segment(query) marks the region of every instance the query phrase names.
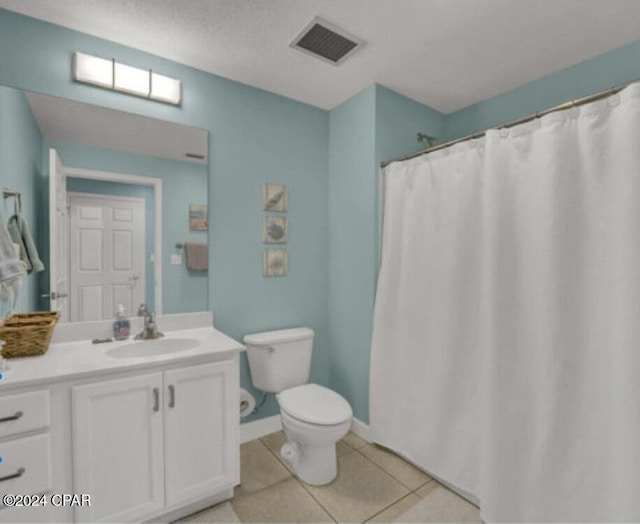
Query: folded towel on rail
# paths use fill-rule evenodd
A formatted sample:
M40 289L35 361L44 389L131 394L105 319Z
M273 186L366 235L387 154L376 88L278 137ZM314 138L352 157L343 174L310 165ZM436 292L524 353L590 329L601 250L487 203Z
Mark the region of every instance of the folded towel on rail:
M25 267L19 259L16 247L7 229L4 218L0 210L0 300L7 302L11 302L14 306L22 281L22 277L25 272Z
M204 243L185 243L185 249L186 265L187 269L195 271L208 271L208 244Z
M10 217L7 227L8 231L14 243L18 244L20 248L20 261L25 265L27 273L39 272L44 270L44 265L39 257L38 251L30 231L28 224L22 215L17 214Z

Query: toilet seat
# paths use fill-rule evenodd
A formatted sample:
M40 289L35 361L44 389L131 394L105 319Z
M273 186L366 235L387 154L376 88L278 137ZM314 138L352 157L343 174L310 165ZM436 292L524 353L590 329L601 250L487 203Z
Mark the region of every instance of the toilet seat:
M305 384L279 392L277 397L281 410L297 420L311 424L326 426L340 424L352 418L353 414L351 407L347 401L338 393L316 384Z

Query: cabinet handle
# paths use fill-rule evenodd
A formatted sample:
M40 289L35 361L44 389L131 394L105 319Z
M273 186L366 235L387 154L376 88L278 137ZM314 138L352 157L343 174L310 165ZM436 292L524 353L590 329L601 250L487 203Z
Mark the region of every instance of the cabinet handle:
M168 386L169 394L169 408L174 408L175 406L175 387L174 385L170 385Z
M23 411L17 411L14 415L5 417L4 418L0 418L0 423L5 422L16 420L20 419L23 415Z
M19 468L15 473L2 477L0 477L0 482L7 481L12 479L21 477L26 471L26 469L24 468Z
M158 412L160 407L159 402L159 388L153 388L154 401L153 410L154 412Z

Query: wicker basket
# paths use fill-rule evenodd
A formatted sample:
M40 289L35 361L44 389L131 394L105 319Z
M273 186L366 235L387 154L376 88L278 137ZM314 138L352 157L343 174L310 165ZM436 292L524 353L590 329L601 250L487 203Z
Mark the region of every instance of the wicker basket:
M50 312L39 312L15 314L0 323L0 339L6 343L2 351L2 357L11 358L42 355L48 350L54 327L60 315L58 311Z

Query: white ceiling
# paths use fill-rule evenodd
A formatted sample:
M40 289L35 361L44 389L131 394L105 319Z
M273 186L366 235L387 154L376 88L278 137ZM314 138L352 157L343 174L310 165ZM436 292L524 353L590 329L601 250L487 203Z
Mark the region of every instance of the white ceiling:
M362 89L376 82L446 113L459 109L639 39L640 35L640 0L0 0L2 7L136 48L222 76L330 110ZM316 14L368 43L339 66L317 60L289 47L291 41Z
M51 141L60 141L145 155L204 164L207 165L208 135L206 130L97 106L35 93L27 92L26 96L43 137ZM186 157L186 153L199 155L204 158L200 159Z

